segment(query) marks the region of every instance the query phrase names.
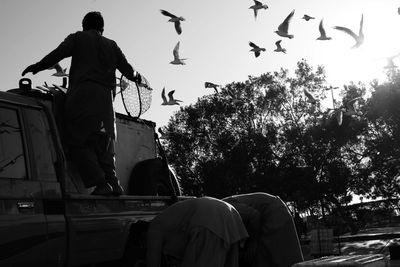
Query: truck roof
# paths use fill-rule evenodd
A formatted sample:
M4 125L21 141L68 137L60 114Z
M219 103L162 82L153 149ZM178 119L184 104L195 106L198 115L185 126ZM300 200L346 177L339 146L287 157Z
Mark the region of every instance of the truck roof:
M36 89L31 89L27 92L20 88L14 88L16 89L11 89L5 92L0 90L0 101L4 102L8 102L16 104L25 105L33 107L39 107L39 102L38 104L37 99L46 100L52 100L52 93L46 93ZM128 115L116 112L116 117L119 119L127 120L155 127L156 123L152 121L134 117L128 116Z
M10 102L10 103L26 105L34 107L38 107L39 105L36 99L33 97L22 95L10 92L6 92L0 91L0 101L5 102Z

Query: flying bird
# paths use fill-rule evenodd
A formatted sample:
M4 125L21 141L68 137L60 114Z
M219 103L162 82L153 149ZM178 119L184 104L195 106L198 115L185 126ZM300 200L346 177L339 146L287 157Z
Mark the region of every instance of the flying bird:
M173 95L175 91L176 90L171 90L168 94L168 101L165 95L165 86L162 91L161 98L162 96L163 103L160 105L180 105L179 102L183 102L183 101L175 99L174 99Z
M66 72L67 68L63 69L62 68L59 63L56 63L56 64L49 68L48 69L48 70L55 69L56 71L56 73L52 74L52 76L61 77L66 77L69 75Z
M279 26L277 31L274 32L283 37L287 37L287 38L291 39L295 36L288 33L289 25L290 21L294 14L295 10L293 10L285 19Z
M37 89L47 92L50 90L42 86L36 86Z
M278 40L276 43L275 41L276 49L273 51L278 52L282 52L286 54L286 49L281 47L283 46L280 45L280 44L282 40Z
M333 39L331 37L327 37L323 24L323 19L321 19L319 26L320 37L317 38L317 40L329 40Z
M308 102L310 102L312 104L316 104L317 102L317 101L311 93L305 88L304 89L304 93L308 100Z
M395 65L393 60L400 55L400 53L397 54L386 58L387 62L386 66L383 67L386 69L393 69L399 67Z
M58 89L58 92L66 93L67 92L67 88L54 84L53 85L54 87L53 88L57 89L56 92Z
M253 9L254 13L255 20L257 17L258 10L263 9L268 9L268 6L267 5L260 2L256 0L254 0L254 2L255 4L249 7L251 8L248 9Z
M37 86L36 87L36 88L46 92L49 92L55 94L57 93L57 89L56 91L55 89L51 87Z
M176 32L179 34L183 33L182 32L181 24L180 22L185 20L182 16L179 17L165 10L161 10L161 14L165 15L166 16L170 17L169 22L173 22L175 27Z
M264 51L267 49L258 46L252 42L250 40L249 45L253 48L249 51L254 52L256 58L257 57L258 57L262 51Z
M395 58L391 57L389 57L387 58L387 62L386 66L383 67L386 69L393 69L397 68L397 65L395 65L393 59Z
M312 17L306 14L301 18L307 21L312 20L310 19L315 19L315 17Z
M179 49L180 43L178 40L178 42L174 48L173 51L174 60L170 62L170 64L179 65L186 65L184 64L186 63L183 61L187 59L182 59L179 57Z
M352 48L357 48L362 45L364 41L363 26L363 13L361 17L359 32L358 35L356 34L351 30L349 28L338 26L333 27L333 28L344 32L348 34L354 38L356 42Z
M216 94L217 93L218 93L217 87L218 89L219 85L209 82L205 82L204 86L206 87L204 88L214 88Z

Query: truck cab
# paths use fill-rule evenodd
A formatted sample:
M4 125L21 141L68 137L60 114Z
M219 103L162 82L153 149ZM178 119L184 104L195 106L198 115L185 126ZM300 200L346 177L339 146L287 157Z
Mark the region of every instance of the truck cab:
M74 266L110 261L118 261L125 264L134 264L142 259L145 248L145 232L147 224L160 212L170 204L171 196L149 195L134 195L110 196L94 196L84 187L79 175L74 167L65 157L62 135L62 122L59 115L61 105L59 92L45 92L31 88L30 80L20 80L20 88L0 93L0 266ZM123 187L128 188L132 170L138 162L157 157L157 145L154 136L155 123L130 117L122 114L117 114L117 130L116 159L117 173Z

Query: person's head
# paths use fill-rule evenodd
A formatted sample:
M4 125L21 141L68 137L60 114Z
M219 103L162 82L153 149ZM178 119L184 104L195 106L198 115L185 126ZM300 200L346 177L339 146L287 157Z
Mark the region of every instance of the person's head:
M87 13L84 17L82 21L82 25L83 31L92 30L92 29L97 30L101 33L103 33L104 27L104 20L100 12L94 11Z

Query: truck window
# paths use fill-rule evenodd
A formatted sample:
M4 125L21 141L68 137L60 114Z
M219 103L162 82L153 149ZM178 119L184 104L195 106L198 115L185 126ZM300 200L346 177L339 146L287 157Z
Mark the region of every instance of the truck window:
M24 114L27 119L26 121L27 127L32 143L34 160L36 169L36 175L39 180L52 181L56 180L56 174L54 165L56 157L52 140L51 132L43 111L34 109L26 109Z
M9 108L0 107L0 178L9 178L22 179L26 178L26 168L24 151L22 138L21 125L18 117L17 110Z

